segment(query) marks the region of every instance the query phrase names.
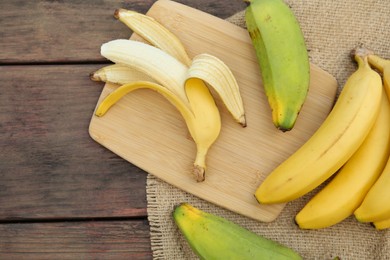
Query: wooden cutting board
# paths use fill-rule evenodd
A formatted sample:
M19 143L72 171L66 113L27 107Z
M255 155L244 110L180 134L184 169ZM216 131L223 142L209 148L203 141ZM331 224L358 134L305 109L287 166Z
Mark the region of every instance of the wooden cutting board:
M207 161L208 167L205 181L201 184L195 181L191 172L196 150L195 146L179 113L170 103L157 93L149 90L139 90L128 95L110 109L106 115L100 118L93 116L90 125L89 133L94 140L131 163L167 182L198 197L232 211L260 221L268 222L274 220L286 204L268 205L259 205L254 196L255 190L270 172L305 142L321 124L331 109L337 90L337 82L332 76L315 65L311 65L311 80L309 94L293 131L283 133L275 128L271 119L271 112L264 93L259 69L252 44L247 31L226 21L192 8L172 1L160 0L153 5L147 14L158 20L181 39L191 56L201 53L209 53L218 57L229 66L236 78L240 87L246 112L248 126L244 129L234 121L217 96L216 101L221 111L222 123L222 130L219 138L210 150ZM118 86L106 83L98 103Z

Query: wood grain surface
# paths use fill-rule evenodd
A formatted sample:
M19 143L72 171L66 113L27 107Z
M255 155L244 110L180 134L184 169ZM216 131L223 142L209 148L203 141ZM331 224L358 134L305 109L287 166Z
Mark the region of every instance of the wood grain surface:
M149 0L139 0L121 1L117 0L97 1L90 0L86 1L71 0L67 1L57 1L41 0L37 1L7 0L2 0L0 4L0 39L0 63L39 63L58 62L63 63L72 62L100 62L104 61L99 52L100 45L104 42L117 38L128 38L130 34L127 28L113 17L115 9L120 8L132 9L140 12L145 13L155 1ZM197 0L199 1L181 0L179 2L204 11L222 18L225 18L244 8L245 4L241 0L227 1L219 0L215 1Z
M108 221L83 221L61 222L37 223L16 223L4 225L0 225L0 253L1 259L16 259L20 260L27 259L51 260L56 259L67 259L71 260L78 259L152 259L150 248L150 241L148 224L146 220L134 220L130 221L116 220Z
M92 112L104 85L90 81L88 75L107 61L100 56L99 49L102 43L111 39L130 37L131 31L112 16L116 8L126 8L145 13L155 1L147 0L64 1L40 0L35 1L1 0L0 6L0 259L152 259L149 237L149 225L147 219L145 187L146 173L93 141L88 135L88 127ZM180 2L220 17L225 18L243 9L246 5L241 1L178 0Z

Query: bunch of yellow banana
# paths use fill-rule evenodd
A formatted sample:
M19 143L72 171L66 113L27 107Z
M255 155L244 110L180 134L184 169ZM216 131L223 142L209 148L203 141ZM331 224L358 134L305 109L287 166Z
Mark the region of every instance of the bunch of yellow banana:
M205 180L206 158L208 150L218 137L221 129L221 120L219 111L208 87L211 86L220 97L236 121L243 126L246 126L243 103L235 77L227 66L220 59L208 54L200 54L190 59L183 45L177 37L161 24L151 17L130 10L120 9L115 12L115 16L132 30L144 39L148 44L133 40L121 39L111 41L101 46L101 55L115 63L115 64L104 67L91 74L91 80L115 83L121 85L106 97L98 106L95 112L96 116L103 116L107 110L129 92L139 89L150 89L156 91L166 98L179 110L196 145L197 151L194 167L194 173L197 181Z
M382 95L380 112L371 130L361 146L342 167L334 178L306 204L304 208L297 214L295 219L297 224L304 229L315 229L328 227L337 224L353 214L355 210L359 207L367 193L381 174L389 157L390 151L390 104L387 95Z
M297 252L281 244L274 241L258 235L234 223L223 218L200 210L187 203L182 203L176 207L173 213L173 217L179 229L183 234L193 251L202 259L240 259L244 260L261 259L287 259L285 260L303 259Z
M388 158L385 168L377 180L368 192L360 206L356 210L354 214L357 220L363 222L373 222L373 225L378 229L383 229L390 228L390 158ZM370 64L382 73L384 86L387 93L390 97L390 60L386 60L374 54L370 54L368 57Z
M381 76L369 66L367 51L359 49L354 53L354 57L359 67L347 80L332 110L324 122L308 141L274 170L259 187L255 194L258 201L266 204L287 202L298 198L308 193L326 181L337 172L339 173L296 215L296 222L300 227L309 229L326 227L336 224L352 214L361 203L368 191L382 172L390 153L390 132L388 128L390 124L390 104L387 96L383 94Z
M260 67L265 92L268 98L269 104L272 110L272 119L275 126L282 131L287 131L292 129L296 121L301 108L305 101L309 87L310 79L310 67L308 55L303 34L299 24L292 11L282 0L243 0L249 4L245 14L247 29L252 40L256 53Z

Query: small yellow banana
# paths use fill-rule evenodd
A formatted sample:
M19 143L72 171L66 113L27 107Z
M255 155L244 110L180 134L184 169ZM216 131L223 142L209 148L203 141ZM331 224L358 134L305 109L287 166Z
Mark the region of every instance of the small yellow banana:
M297 215L295 219L300 228L307 229L315 229L328 227L336 224L348 217L358 208L368 191L378 178L383 170L390 153L390 133L389 129L390 123L390 103L386 94L382 94L382 99L380 112L370 132L362 144L359 148L340 170L334 178L318 193L313 197Z
M383 75L383 80L386 92L390 97L390 60L387 60L380 57L374 54L369 54L368 56L368 60L371 65L375 68L379 70Z
M390 188L390 160L389 160L379 178L371 188L367 194L359 208L354 212L356 219L361 222L380 222L390 219ZM376 55L371 53L368 57L369 63L383 74L383 80L386 91L389 96L390 92L390 61L382 58Z
M377 221L372 223L377 230L382 230L390 228L390 216L389 218L381 221Z
M303 258L295 251L283 245L254 233L238 225L223 218L200 210L187 203L182 203L175 208L173 215L175 222L194 252L202 259L214 259L233 260L237 259L244 260L266 259L291 260Z
M114 62L116 64L103 67L91 75L91 80L110 82L122 85L106 97L98 106L95 113L98 116L103 116L109 108L129 92L142 88L151 89L161 94L166 98L179 110L196 145L197 149L193 172L197 181L205 180L206 160L207 152L219 135L221 127L221 120L219 111L207 86L214 88L236 121L246 127L245 113L238 85L230 69L220 60L213 56L205 54L199 54L191 61L179 39L163 26L152 18L129 10L119 9L114 15L152 45L136 41L120 39L111 41L101 46L101 55Z
M382 83L380 75L370 68L366 57L362 54L356 54L355 59L358 64L358 69L348 79L333 109L323 123L307 142L269 174L269 175L259 187L256 191L255 195L258 201L265 204L287 202L302 196L314 189L335 173L352 155L362 143L369 132L374 123L379 111L381 101L382 89Z
M390 188L390 159L387 163L385 168L378 179L371 188L365 197L361 205L355 210L354 214L357 220L361 222L376 222L385 220L390 218Z
M309 87L310 79L310 67L308 55L303 34L300 28L299 24L292 11L282 0L243 0L249 4L246 10L245 18L248 31L253 43L259 63L264 87L272 112L272 119L275 126L282 131L287 131L292 129L296 121L301 108L305 101Z

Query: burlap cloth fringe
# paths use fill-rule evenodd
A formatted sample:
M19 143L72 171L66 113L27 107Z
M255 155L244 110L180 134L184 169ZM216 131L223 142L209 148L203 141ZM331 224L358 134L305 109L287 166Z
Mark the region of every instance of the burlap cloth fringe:
M359 223L352 217L332 227L320 230L300 230L294 223L293 219L296 214L313 195L315 191L298 200L288 203L286 207L275 221L271 223L262 223L234 213L216 206L178 189L148 174L147 183L147 196L151 243L154 259L197 259L176 227L171 216L174 206L182 202L188 202L201 209L224 217L257 233L266 237L280 242L296 250L306 259L331 259L337 255L344 259L390 259L390 231L376 231L371 225ZM334 0L287 0L299 21L304 34L309 52L311 62L319 66L333 75L338 81L340 88L356 67L355 63L350 60L349 53L355 46L362 45L373 50L378 54L390 59L390 2L386 0L346 0L342 1ZM242 27L246 27L242 11L227 19L231 22Z

